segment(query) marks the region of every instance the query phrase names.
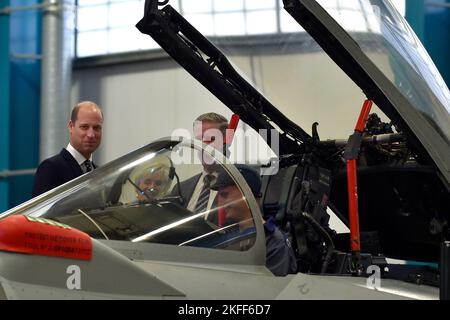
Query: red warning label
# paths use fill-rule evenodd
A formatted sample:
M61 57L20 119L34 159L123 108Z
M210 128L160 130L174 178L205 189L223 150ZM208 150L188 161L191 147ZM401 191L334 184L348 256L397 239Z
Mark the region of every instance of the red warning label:
M92 257L92 239L85 233L49 219L36 218L20 215L14 215L0 220L0 250L5 251L68 258L82 260L90 260Z

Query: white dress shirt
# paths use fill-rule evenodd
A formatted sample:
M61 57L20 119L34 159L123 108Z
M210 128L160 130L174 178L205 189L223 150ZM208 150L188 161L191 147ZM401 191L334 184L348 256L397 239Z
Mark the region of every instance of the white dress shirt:
M79 152L69 143L66 148L66 149L74 158L80 166L87 160L83 155ZM92 162L92 154L89 160Z
M199 197L204 185L204 177L208 174L207 172L203 172L198 181L191 198L187 207L187 209L193 212L194 211ZM207 206L207 210L211 209L211 207L217 194L217 190L210 190L210 194ZM212 174L216 176L216 174L212 173Z

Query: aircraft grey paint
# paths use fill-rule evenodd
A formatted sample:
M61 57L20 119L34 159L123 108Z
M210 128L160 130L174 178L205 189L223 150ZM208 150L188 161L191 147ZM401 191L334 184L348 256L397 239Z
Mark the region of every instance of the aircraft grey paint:
M232 177L241 192L252 215L254 230L251 246L242 251L209 240L218 241L226 231L216 226L211 229L206 217L189 215L169 197L145 204L134 203L136 190L128 181L139 168L156 156L167 156L180 151L201 152L203 147L212 157L213 149L195 142L164 138L136 150L96 170L54 189L0 215L0 219L7 219L10 215L24 214L30 217L52 219L83 231L92 236L92 257L90 261L0 251L0 299L439 299L439 288L424 282L420 285L386 277L377 278L377 266L366 268L362 274L352 277L347 269L342 274L329 269L323 273L311 271L277 278L265 266L265 242L261 211L249 188L236 168L220 154L213 153L220 167ZM389 80L363 53L344 30L314 1L285 1L285 6L302 8L299 21L304 13L311 20L305 19L305 29L318 28L322 33L312 34L345 72L350 75L369 97L379 102L394 119L405 126L404 138L419 150L422 145L438 169L428 163L424 171L421 162L414 163L419 169L448 183L449 151L445 128L436 136L443 122L430 122ZM406 234L417 234L416 239L397 237L383 229L379 230L385 237L385 249L395 256L405 256L410 260L435 257L426 251L439 245L435 239L448 234L446 206L439 201L436 210L424 213L431 216L423 226L418 223L405 224ZM269 127L265 121L271 120L282 130L287 128L292 142L283 136L287 151L298 151L300 155L311 151L303 146L315 145L305 132L291 123L267 102L264 116L252 109L255 100L246 98L255 93L241 81L230 82L217 90L217 97L227 102L228 85L236 85L234 93L244 88L241 96L234 97L242 103L241 115L256 129ZM326 46L324 34L331 34L357 63L360 69L353 69L333 55L339 54ZM175 170L182 182L201 173L201 165L188 166L174 163ZM442 99L437 104L430 103L431 112L444 113L442 121L447 121L449 108ZM289 191L294 185L292 174L301 168L297 157L297 168L283 167L290 174L289 186L281 189ZM166 213L176 218L153 229L150 223L164 221ZM403 172L405 168L386 165L394 172ZM316 159L321 166L326 163L319 152ZM335 258L347 253L335 249L333 253ZM427 223L437 227L430 236ZM442 87L442 96L449 97L448 88ZM146 10L157 2L146 0ZM406 198L408 206L414 206L414 201ZM376 1L380 5L386 5L392 9L389 3ZM396 198L386 208L396 205ZM177 182L172 178L172 186L176 188ZM234 244L241 243L244 239L238 238ZM320 251L325 240L320 238ZM234 77L224 71L224 77ZM322 223L321 228L328 228L327 223ZM394 225L388 221L383 227ZM372 262L380 257L372 255ZM439 190L445 197L444 187ZM374 83L373 92L368 86ZM232 110L237 105L228 105ZM412 271L405 270L405 275Z

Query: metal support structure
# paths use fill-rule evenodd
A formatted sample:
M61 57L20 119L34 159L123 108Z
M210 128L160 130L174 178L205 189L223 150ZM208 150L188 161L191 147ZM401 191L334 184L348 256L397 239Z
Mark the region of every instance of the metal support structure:
M67 131L66 127L70 108L70 97L72 62L73 55L74 19L74 0L47 0L48 3L56 7L61 8L61 10L44 11L43 19L42 50L41 99L40 122L41 126L40 137L40 160L44 159L58 152L67 142Z
M36 171L36 169L20 169L22 170L17 170L9 171L11 170L0 171L0 182L1 180L1 179L5 179L11 177L23 176L30 175L34 175Z
M28 168L36 167L39 162L40 138L42 142L41 158L56 153L67 141L66 137L67 131L66 127L69 104L72 62L75 9L74 0L0 0L0 73L2 86L0 86L0 212L30 199L33 180L32 173ZM38 121L42 118L41 127ZM10 35L9 30L15 30Z
M360 275L362 271L361 268L361 260L360 253L361 249L360 240L359 215L358 202L357 173L357 159L358 159L362 141L362 137L373 103L371 100L367 99L364 103L353 134L350 136L344 152L344 158L346 159L347 167L348 192L349 214L350 238L350 246L352 253L352 272L356 275Z
M449 8L450 10L450 3L445 3L433 1L428 1L424 4L426 4L426 6L433 7L445 8Z
M0 97L0 171L9 169L9 123L10 95L9 97L10 89L10 76L9 53L9 16L5 15L0 15ZM9 186L7 181L0 181L0 213L8 209L9 197ZM9 5L9 0L0 0L0 7L4 7Z
M0 9L0 15L7 15L11 14L15 12L22 11L36 10L45 9L49 6L48 5L47 3L42 3L44 4L39 4L23 6L1 6Z
M0 17L9 17L10 27L9 44L10 48L8 57L10 69L10 86L9 90L10 98L9 121L9 167L0 171L8 177L3 177L1 181L8 183L9 190L8 201L8 209L30 199L33 181L33 175L14 175L8 174L36 167L38 163L39 137L39 112L41 63L39 59L30 59L41 55L42 10L33 10L12 10L9 15L4 15ZM12 9L18 6L36 7L41 5L42 0L10 0L9 4ZM14 53L26 54L28 56L17 57Z
M26 54L12 53L10 56L11 59L21 59L34 60L38 60L42 59L41 55L31 54Z

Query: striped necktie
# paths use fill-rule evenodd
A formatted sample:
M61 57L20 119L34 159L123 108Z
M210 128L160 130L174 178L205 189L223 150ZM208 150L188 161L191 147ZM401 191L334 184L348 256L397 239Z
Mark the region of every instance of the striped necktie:
M203 180L204 184L196 204L194 211L194 213L197 213L206 211L208 202L209 202L210 191L211 181L215 178L213 174L208 174L204 176Z
M93 170L92 164L90 160L86 160L83 164L82 168L84 173L89 172Z

